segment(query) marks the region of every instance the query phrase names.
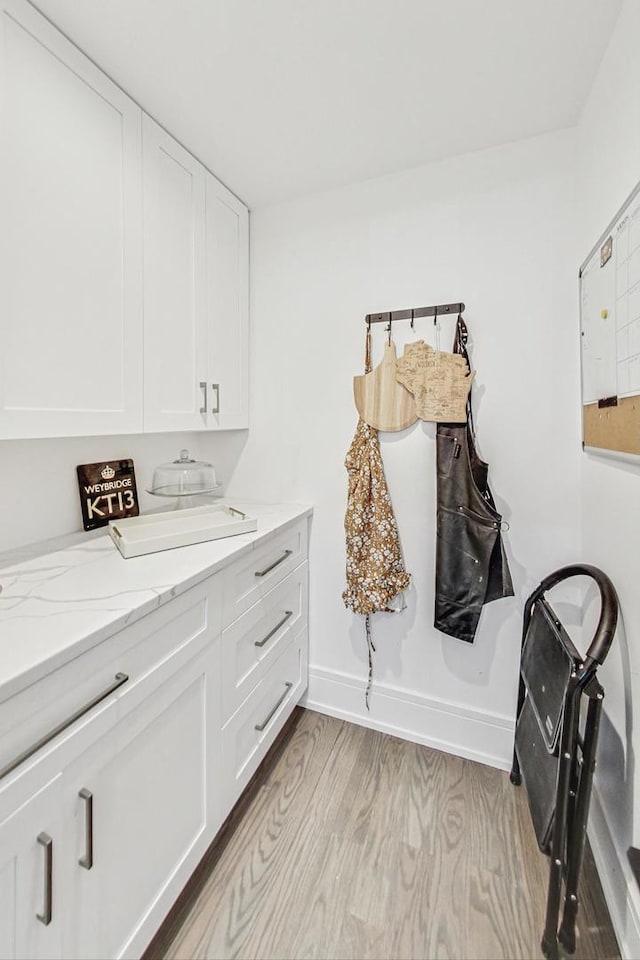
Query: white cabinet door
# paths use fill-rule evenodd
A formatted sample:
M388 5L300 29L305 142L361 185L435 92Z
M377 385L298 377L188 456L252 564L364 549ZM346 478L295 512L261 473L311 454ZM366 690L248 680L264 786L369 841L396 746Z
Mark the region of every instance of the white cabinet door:
M24 0L0 0L0 74L2 163L0 197L0 438L128 433L142 430L141 111L131 100Z
M91 959L140 955L189 877L221 822L220 798L215 794L216 774L211 759L219 754L218 671L209 649L185 665L118 722L115 728L69 767L64 776L63 805L70 813L72 826L69 847L69 909L64 934L64 956Z
M206 188L207 278L207 316L209 335L208 362L210 403L210 427L220 429L248 428L249 338L249 304L248 297L249 217L247 208L209 173Z
M62 902L60 857L61 841L60 776L52 780L0 824L0 957L4 960L54 960L62 955Z
M143 123L144 231L144 431L194 430L206 428L208 404L205 299L205 170L194 158L152 120L144 115Z

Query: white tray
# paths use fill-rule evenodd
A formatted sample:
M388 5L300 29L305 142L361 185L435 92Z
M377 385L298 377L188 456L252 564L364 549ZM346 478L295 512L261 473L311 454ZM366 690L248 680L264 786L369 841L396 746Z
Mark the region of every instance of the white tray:
M251 532L257 530L257 520L229 506L216 504L110 521L108 527L109 534L125 559L150 553L201 542Z

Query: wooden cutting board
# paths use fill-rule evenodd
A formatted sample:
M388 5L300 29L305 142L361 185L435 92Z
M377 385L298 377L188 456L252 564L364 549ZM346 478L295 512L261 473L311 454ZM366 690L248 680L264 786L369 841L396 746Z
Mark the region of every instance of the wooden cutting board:
M360 415L365 422L376 429L384 431L400 431L410 426L418 419L413 396L406 388L396 381L396 351L393 343L386 345L383 361L369 373L354 377L353 382L355 404Z

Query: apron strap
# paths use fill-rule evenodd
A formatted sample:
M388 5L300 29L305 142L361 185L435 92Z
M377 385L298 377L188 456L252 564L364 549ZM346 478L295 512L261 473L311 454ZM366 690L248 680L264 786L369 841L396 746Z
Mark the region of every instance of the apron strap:
M468 338L468 330L464 320L462 318L461 314L458 314L454 338L453 353L458 354L463 356L467 364L470 376L471 368L471 364L467 346ZM467 418L473 436L475 439L475 428L474 424L471 397L472 391L471 386L467 396L466 408Z
M365 695L365 703L367 711L370 711L369 701L373 680L373 656L375 652L375 648L371 634L371 627L370 614L367 614L365 620L365 629L368 651L368 677Z

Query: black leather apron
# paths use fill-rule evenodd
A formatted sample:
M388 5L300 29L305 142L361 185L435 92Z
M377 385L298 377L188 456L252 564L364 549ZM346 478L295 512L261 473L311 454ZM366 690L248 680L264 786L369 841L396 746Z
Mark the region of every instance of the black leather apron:
M437 507L435 627L446 634L468 642L473 642L483 604L493 600L513 595L513 585L501 537L502 517L497 511L488 484L488 464L480 459L475 448L471 409L469 400L467 424L438 424L436 437L437 449ZM466 346L467 332L463 321L459 317L454 350L468 357Z

